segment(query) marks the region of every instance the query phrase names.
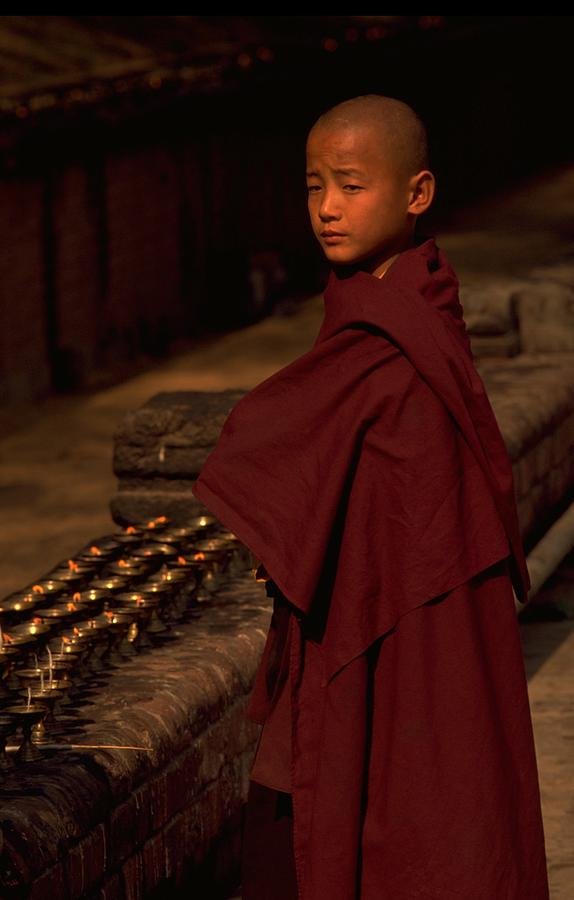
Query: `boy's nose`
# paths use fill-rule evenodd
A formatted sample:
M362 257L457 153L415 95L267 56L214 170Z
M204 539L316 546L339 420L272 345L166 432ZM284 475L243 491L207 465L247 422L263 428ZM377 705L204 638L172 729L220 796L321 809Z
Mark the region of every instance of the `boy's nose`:
M325 192L324 194L318 210L320 219L324 222L326 222L339 219L341 214L337 207L332 194Z
M335 208L328 204L324 202L321 206L319 210L319 216L322 221L326 222L334 220L338 220L340 217L340 213Z

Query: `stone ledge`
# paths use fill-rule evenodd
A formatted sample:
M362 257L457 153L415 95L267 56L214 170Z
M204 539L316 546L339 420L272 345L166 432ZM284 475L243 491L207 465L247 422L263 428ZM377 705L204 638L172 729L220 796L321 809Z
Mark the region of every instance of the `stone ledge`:
M226 417L233 407L248 390L229 389L212 393L196 391L182 392L162 392L155 395L135 411L130 411L115 434L114 473L119 476L159 476L163 478L184 478L189 475L190 466L195 473L199 472L205 458L216 442Z
M558 501L574 486L574 469L568 462L574 450L574 352L557 351L552 353L523 353L511 358L493 357L477 361L477 368L484 382L513 465L522 538L535 537L536 522L552 513ZM230 390L219 392L164 392L153 397L137 410L129 414L116 436L114 455L114 473L119 476L118 488L110 504L112 519L121 524L166 513L174 522L185 523L191 516L205 514L205 508L193 495L192 486L210 451L216 443L227 414L247 391Z
M150 746L151 751L88 749L43 750L44 758L9 771L1 785L3 846L0 861L0 897L76 899L94 891L93 897L144 897L160 886L173 891L191 877L218 896L214 878L221 881L221 890L236 883L241 810L247 796L248 778L260 726L245 718L245 709L269 625L271 606L263 586L247 573L225 584L216 597L200 606L200 618L174 626L175 639L101 674L87 705L81 707L82 733L71 727L67 739L72 743ZM220 850L226 842L236 849Z

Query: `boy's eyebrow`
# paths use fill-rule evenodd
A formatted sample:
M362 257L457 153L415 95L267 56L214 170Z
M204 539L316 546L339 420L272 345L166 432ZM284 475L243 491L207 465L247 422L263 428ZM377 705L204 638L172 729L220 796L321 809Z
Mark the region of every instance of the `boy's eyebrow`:
M336 174L341 174L350 176L354 176L363 177L364 173L361 170L351 167L347 168L339 168L334 170Z
M365 174L361 170L351 167L347 168L338 168L333 170L335 174L339 174L349 176L361 177L365 177ZM306 173L307 177L320 177L318 173L314 171L307 171Z

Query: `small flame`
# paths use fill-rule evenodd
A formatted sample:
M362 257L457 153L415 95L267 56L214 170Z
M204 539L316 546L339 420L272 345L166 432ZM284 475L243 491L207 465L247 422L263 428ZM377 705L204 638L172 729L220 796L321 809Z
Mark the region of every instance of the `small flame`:
M11 643L13 642L13 638L5 631L3 631L2 634L3 640L7 642L7 643Z
M178 564L185 565L187 564L187 559L183 556L178 556L177 559Z
M167 516L163 515L160 516L156 517L155 518L155 522L166 522L167 520Z
M150 520L147 524L146 527L151 529L156 527L156 523L154 520Z
M68 559L68 567L73 571L78 571L79 569L79 564L72 559Z
M68 602L66 605L66 608L70 611L76 611L78 608L76 604L72 602Z
M42 585L38 584L36 584L32 586L32 591L38 593L44 593L44 589Z
M102 552L100 548L94 545L93 545L89 547L89 552L94 555L101 555Z
M77 602L81 601L81 592L75 591L72 596L72 600Z
M206 558L204 553L201 551L198 552L193 554L193 559L196 559L201 560Z
M74 626L73 629L74 634L78 635L82 634L81 633L80 629L76 626Z
M33 617L32 621L33 621L34 624L42 624L42 619L39 617Z
M129 534L136 533L137 530L135 526L130 525L125 528L125 533L131 533Z
M124 559L119 559L118 562L119 565L123 567L128 567L130 566L130 562L128 560Z
M139 606L144 606L145 604L145 598L140 595L139 594L136 598L136 605Z
M105 610L104 613L105 616L111 621L112 621L114 617L114 613L113 612L109 610Z

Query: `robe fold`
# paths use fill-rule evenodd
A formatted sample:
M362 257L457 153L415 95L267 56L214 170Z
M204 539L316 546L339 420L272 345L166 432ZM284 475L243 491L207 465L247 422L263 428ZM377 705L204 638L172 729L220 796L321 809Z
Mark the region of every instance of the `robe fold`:
M481 379L474 366L453 268L432 237L422 237L395 259L381 280L363 271L332 271L327 284L323 324L311 349L247 393L232 410L193 487L194 495L251 549L281 593L288 627L270 628L247 712L263 728L253 770L265 785L292 792L294 853L298 900L465 898L469 900L547 900L548 889L535 749L513 593L524 603L530 586L518 523L511 463Z

